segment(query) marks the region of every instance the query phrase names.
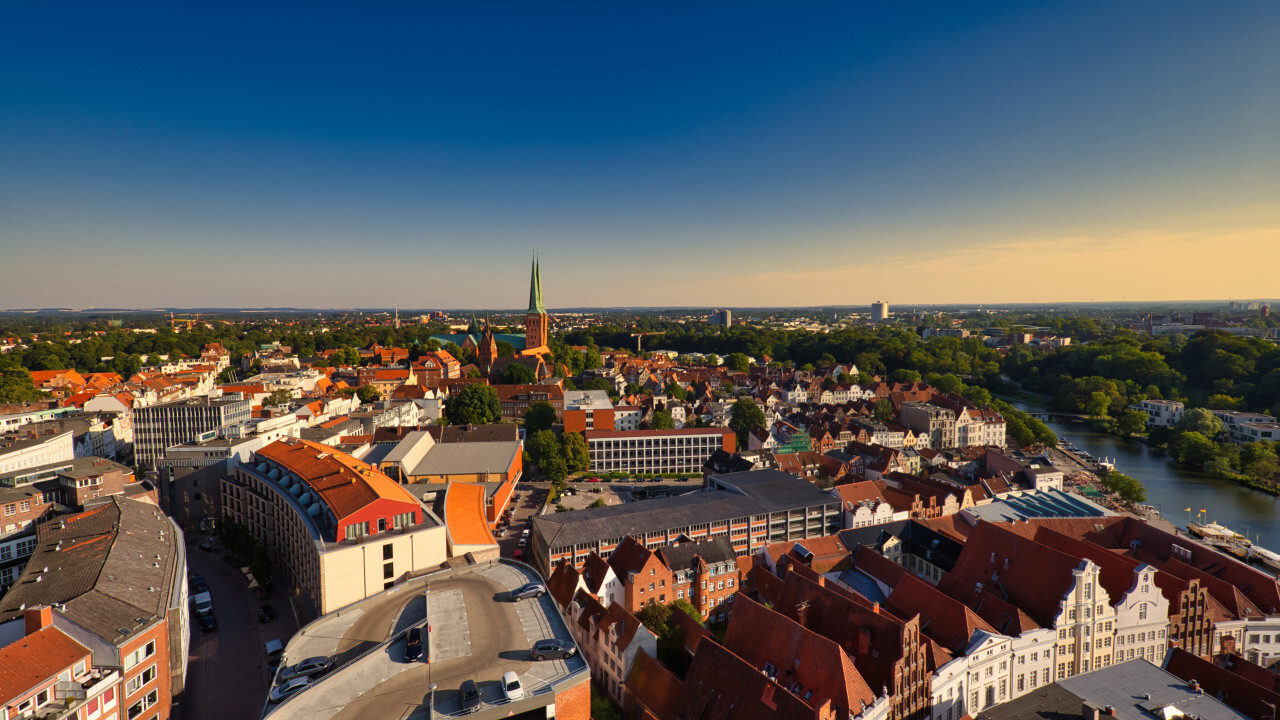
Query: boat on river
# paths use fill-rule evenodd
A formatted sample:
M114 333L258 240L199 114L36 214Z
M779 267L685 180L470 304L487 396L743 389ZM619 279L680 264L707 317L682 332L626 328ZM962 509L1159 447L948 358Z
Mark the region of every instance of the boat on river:
M1230 529L1215 522L1205 524L1189 523L1188 530L1209 545L1224 552L1246 560L1250 557L1250 551L1253 545L1246 537Z
M1280 555L1267 549L1257 545L1253 545L1250 549L1249 558L1256 561L1274 572L1280 573Z

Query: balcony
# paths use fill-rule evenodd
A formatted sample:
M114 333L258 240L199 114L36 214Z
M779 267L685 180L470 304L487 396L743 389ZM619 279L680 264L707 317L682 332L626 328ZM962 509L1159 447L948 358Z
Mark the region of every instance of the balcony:
M118 671L112 670L95 669L78 680L57 682L53 687L53 700L39 708L14 716L15 719L50 720L65 720L77 717L80 709L88 702L119 683L120 676Z

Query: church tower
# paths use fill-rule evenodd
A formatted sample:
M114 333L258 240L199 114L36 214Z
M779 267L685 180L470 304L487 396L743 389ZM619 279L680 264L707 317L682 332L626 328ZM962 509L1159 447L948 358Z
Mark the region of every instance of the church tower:
M547 348L549 340L549 327L548 316L544 306L540 282L539 265L536 255L532 263L532 267L529 302L525 324L525 348L526 352L535 350L539 348Z
M480 365L484 368L485 372L489 372L498 358L498 351L494 334L486 317L486 321L477 350L477 358Z

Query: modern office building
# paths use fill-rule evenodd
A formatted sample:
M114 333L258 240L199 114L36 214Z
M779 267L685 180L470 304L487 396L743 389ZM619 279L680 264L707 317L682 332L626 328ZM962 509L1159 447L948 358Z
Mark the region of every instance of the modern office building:
M883 301L876 301L871 304L871 314L873 322L883 322L889 320L889 306L887 302Z
M164 456L167 448L199 440L207 440L219 436L224 428L249 422L253 403L238 392L217 397L200 397L135 409L133 422L135 460L142 466L154 468Z
M736 449L736 435L727 428L685 428L681 429L620 431L614 430L588 430L584 432L591 460L590 470L595 472L655 473L699 473L704 463L719 449L733 454Z
M274 566L290 575L294 589L311 602L313 612L320 615L382 591L407 574L437 566L446 559L445 527L441 521L422 506L409 491L369 465L330 447L305 440L287 438L255 451L250 461L237 464L232 475L222 480L223 519L241 524L266 545Z

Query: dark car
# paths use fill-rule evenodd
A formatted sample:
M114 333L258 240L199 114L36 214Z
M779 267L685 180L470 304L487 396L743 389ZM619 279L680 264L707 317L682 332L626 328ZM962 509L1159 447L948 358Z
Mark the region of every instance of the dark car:
M213 550L213 546L210 541L206 541L197 546L202 551L206 552L210 552Z
M202 630L207 631L212 631L216 629L217 625L215 617L211 614L201 615L200 614L199 619Z
M257 616L260 623L267 623L273 620L275 615L274 608L268 604L266 605L262 605L257 608Z
M540 661L548 659L559 659L572 657L576 652L576 648L566 641L552 638L537 641L531 649L531 657L535 660Z
M419 627L410 628L406 636L405 660L409 662L417 661L421 658L423 651L423 629Z
M463 682L460 688L462 711L465 713L475 712L479 707L481 700L477 685L473 680L468 679Z
M546 587L539 583L529 583L511 592L511 596L512 600L518 600L530 598L540 598L546 591Z
M206 580L200 575L193 575L190 581L190 589L192 594L197 594L203 592L208 591L208 585Z

